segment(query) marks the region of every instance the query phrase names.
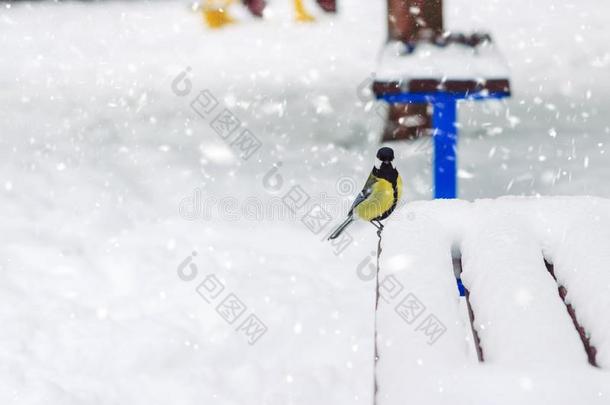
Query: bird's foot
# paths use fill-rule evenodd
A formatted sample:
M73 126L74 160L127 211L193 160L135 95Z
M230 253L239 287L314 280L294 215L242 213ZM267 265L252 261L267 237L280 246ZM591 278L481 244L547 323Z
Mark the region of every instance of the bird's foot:
M380 221L376 221L374 220L369 222L377 228L377 234L380 238L382 230L383 232L384 226Z

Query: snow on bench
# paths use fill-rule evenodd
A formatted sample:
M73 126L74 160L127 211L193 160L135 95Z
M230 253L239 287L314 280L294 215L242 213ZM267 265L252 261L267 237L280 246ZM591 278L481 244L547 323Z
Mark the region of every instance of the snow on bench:
M479 200L473 203L456 200L440 200L407 204L389 220L383 234L377 323L376 404L432 403L543 403L610 403L610 237L610 200L583 197L523 198L509 197L496 200ZM468 300L459 296L454 271L460 271L463 284L468 292ZM467 310L468 302L472 310L472 323Z
M421 41L414 46L400 41L391 41L385 45L381 52L379 62L375 73L376 77L374 92L379 93L393 93L400 89L412 92L434 92L439 91L476 93L481 91L494 92L502 91L506 92L510 91L508 66L489 36L489 35L475 39L476 43L470 44L459 43L453 40L442 46L431 42Z

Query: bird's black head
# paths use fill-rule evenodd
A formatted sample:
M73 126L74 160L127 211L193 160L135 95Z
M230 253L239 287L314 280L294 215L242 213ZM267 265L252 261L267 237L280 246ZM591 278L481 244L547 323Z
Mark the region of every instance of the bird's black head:
M378 150L377 155L376 155L378 159L384 163L388 163L394 160L394 152L392 148L387 147L383 147Z

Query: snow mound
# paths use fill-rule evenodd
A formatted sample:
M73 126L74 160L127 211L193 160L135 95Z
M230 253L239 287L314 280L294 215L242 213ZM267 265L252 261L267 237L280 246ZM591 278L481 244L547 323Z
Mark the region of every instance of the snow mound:
M458 43L452 43L442 46L426 42L419 43L413 48L406 44L399 41L392 41L385 45L382 50L376 74L377 79L381 81L406 81L417 79L474 80L505 79L509 77L509 72L507 64L492 41L485 41L476 46L470 46Z
M383 236L380 281L380 301L378 313L378 395L382 404L415 403L482 403L501 391L508 397L501 403L572 403L576 401L606 404L610 389L610 318L605 316L610 308L610 200L584 197L528 198L507 197L494 200L478 200L474 202L443 200L408 204L389 221ZM468 291L474 318L472 325L479 336L484 362L478 362L469 318L464 311L465 299L458 296L453 265L455 259L462 262L461 278ZM600 368L589 366L583 343L559 294L559 285L567 289L566 302L572 305L579 323L584 328L597 351L596 360ZM547 271L545 260L553 264L557 282Z

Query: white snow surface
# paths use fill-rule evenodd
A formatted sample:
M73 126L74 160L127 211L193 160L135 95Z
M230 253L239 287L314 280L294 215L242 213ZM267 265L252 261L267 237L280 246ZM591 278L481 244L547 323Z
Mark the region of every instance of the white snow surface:
M381 299L378 312L378 398L380 404L421 403L554 403L567 404L579 402L606 404L610 393L610 373L590 367L579 336L558 293L558 285L545 268L544 258L554 263L558 282L568 289L567 301L573 305L579 322L591 336L591 344L597 348L597 364L606 371L609 365L610 321L601 308L609 308L610 264L607 249L610 239L607 229L610 223L610 200L570 197L542 198L524 198L506 197L497 200L416 202L404 207L390 222L384 231L380 278L383 297L388 276L394 276L405 289L394 299ZM451 259L461 253L463 268L462 276L474 313L474 326L480 338L485 364L477 363L470 324L460 309L462 299L458 296ZM425 308L419 317L403 320L399 315L400 301L412 293ZM425 333L425 317L433 314L447 329L433 343ZM578 237L592 230L591 237Z
M442 47L429 43L422 43L417 45L412 52L408 52L407 45L399 41L392 41L383 47L375 74L376 79L382 81L409 81L415 79L457 80L470 80L483 81L491 79L508 79L510 75L506 62L493 42L486 42L474 47L454 43Z
M336 223L370 172L383 121L377 112L384 107L356 91L373 71L386 34L384 2L344 0L337 16L320 16L316 25L295 25L280 0L273 1L269 20L262 22L238 13L243 23L218 31L206 30L199 15L183 2L24 2L0 4L0 228L0 403L51 404L352 404L371 403L374 285L358 277L356 269L369 262L377 240L370 224L355 224L349 229L355 242L337 257L321 232L315 235L299 220L312 204L326 204ZM387 226L383 262L421 246L413 260L422 271L400 273L408 285L449 327L442 339L419 352L409 329L393 340L394 358L385 351L380 365L392 371L384 393L427 400L493 398L479 403L511 403L515 396L533 401L551 395L560 402L608 403L607 372L586 366L549 278L534 257L540 249L554 262L558 279L568 285L570 299L590 331L602 365L610 364L608 324L600 316L608 306L607 220L591 200L570 200L568 212L583 204L582 226L563 216L562 199L502 200L491 202L418 203L401 208ZM446 1L446 24L454 30L490 30L510 68L514 96L505 102L467 103L460 106L460 197L470 200L506 195L591 195L610 198L608 155L610 100L607 17L610 6L593 0L559 4L551 0L476 3L456 0ZM466 226L476 208L485 213L532 210L518 218L534 230L521 241L523 258L500 252L497 275L485 277L492 256L467 255L470 240L501 247L508 242L470 234ZM515 293L525 303L518 322L546 335L562 334L528 363L526 351L517 353L524 362L511 361L503 347L521 341L525 332L500 333L510 323L490 312L498 305L486 288L511 271L517 265L519 275L532 272L531 285L519 285L523 278L510 279L498 295ZM246 162L190 106L194 97L206 88L262 141L262 148ZM472 346L451 275L450 246L459 235L464 237L465 278L486 328L490 364L472 364ZM208 274L215 274L226 286L221 298L232 292L266 325L268 332L252 346L237 329L243 318L229 325L195 290ZM430 139L394 145L397 165L405 181L405 201L427 200L431 197ZM284 208L280 198L297 184L312 197L295 215ZM189 282L179 279L177 269L195 250L196 279ZM189 67L191 92L181 97L172 90L175 77ZM179 207L200 192L204 207L186 220ZM401 215L412 209L419 232L398 233ZM437 238L438 225L426 225L425 214L457 233ZM553 362L554 371L541 366L559 345L567 351ZM556 324L532 325L538 311L548 311ZM428 373L416 369L420 356ZM507 239L517 225L508 221ZM534 288L546 298L529 297ZM277 163L279 178L269 173ZM405 264L395 260L397 273Z

